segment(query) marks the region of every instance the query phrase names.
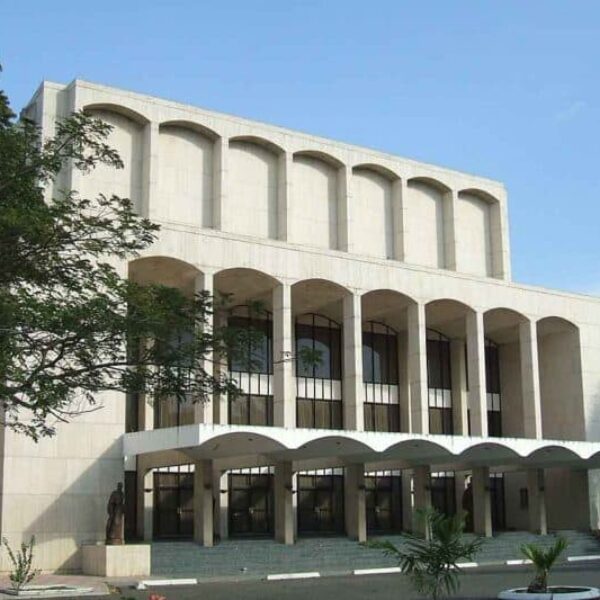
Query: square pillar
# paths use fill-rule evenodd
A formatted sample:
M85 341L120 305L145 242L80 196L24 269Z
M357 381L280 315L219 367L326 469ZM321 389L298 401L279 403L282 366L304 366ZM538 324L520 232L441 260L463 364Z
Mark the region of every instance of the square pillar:
M344 297L343 302L343 405L344 430L364 431L364 391L363 372L362 341L361 294L349 294Z
M292 187L293 161L291 153L283 151L279 156L278 167L278 208L277 239L284 241L294 242L291 230L293 225L296 221L293 214Z
M215 498L219 498L217 509L219 515L218 522L218 530L220 540L228 539L229 529L228 525L229 517L229 477L227 472L218 473L218 488L215 488Z
M470 311L466 317L467 346L469 401L471 428L471 434L475 436L488 437L487 405L485 367L485 349L483 315L480 311Z
M152 470L146 471L140 467L137 473L137 532L139 537L148 542L152 541L153 537L154 507L154 474Z
M393 221L393 259L404 262L406 260L406 250L405 246L406 234L406 209L407 187L406 179L402 178L398 178L393 182L392 187Z
M157 122L150 122L145 126L143 136L143 154L144 158L142 168L142 184L141 197L135 204L135 209L138 214L153 221L160 220L158 191L159 167L160 154L159 149L159 126Z
M213 396L213 422L217 424L228 424L229 418L229 403L227 394L223 393L215 393ZM227 374L228 368L227 358L223 356L215 357L215 362L213 366L215 377L219 377L223 374ZM227 316L221 312L215 312L213 316L215 327L221 328L227 326Z
M226 181L227 183L228 155L229 149L228 140L219 137L215 140L213 148L213 188L214 192L213 205L213 226L216 230L227 231L229 230L227 195Z
M294 428L296 424L296 412L295 401L296 393L293 366L293 340L292 333L293 327L291 297L291 286L284 282L273 289L273 363L274 425L279 427Z
M412 471L408 470L403 470L401 478L402 492L402 529L409 532L413 530L413 489L412 491L413 478Z
M456 233L457 229L456 219L457 221L457 191L451 190L444 195L443 210L443 221L444 227L443 231L444 237L444 268L455 271L460 271L457 244L458 242Z
M213 424L213 398L211 393L206 399L198 399L194 406L194 423ZM205 271L197 275L194 281L194 294L197 295L207 292L212 300L214 293L214 277L212 271ZM214 353L210 351L205 354L203 362L203 369L209 374L213 374ZM214 313L208 316L206 323L197 326L208 334L212 334L213 326Z
M519 324L520 355L523 411L523 429L524 437L534 439L542 439L541 405L539 377L537 334L537 324L533 321L524 321Z
M366 502L364 468L365 468L363 463L349 465L345 468L344 485L346 531L349 538L364 543L367 539L366 514Z
M469 435L468 416L468 399L466 365L466 348L465 341L460 339L452 339L450 343L451 376L452 390L452 394L454 434L465 436Z
M490 475L488 467L475 467L472 472L473 513L473 519L474 533L487 537L492 537L491 501L490 484Z
M412 528L414 534L428 537L429 533L428 529L424 520L416 511L431 509L431 471L429 466L421 466L413 468L413 488L414 500L413 505Z
M275 532L275 539L280 543L288 545L294 544L295 540L295 525L293 495L293 482L294 476L291 462L280 462L275 465L274 484Z
M407 310L408 330L408 361L410 396L410 408L412 432L424 434L429 433L428 383L427 374L426 323L425 314L425 308L423 304L414 303L408 306Z
M212 547L214 543L213 506L213 465L211 460L202 460L195 463L193 499L194 541L206 547Z
M546 509L545 492L544 469L530 469L527 473L528 507L529 527L529 531L536 534L543 535L547 535L547 522Z
M354 228L355 224L352 217L353 207L351 199L350 181L351 175L350 168L344 165L338 169L337 176L337 195L338 202L337 243L334 248L347 252L353 252L355 233Z

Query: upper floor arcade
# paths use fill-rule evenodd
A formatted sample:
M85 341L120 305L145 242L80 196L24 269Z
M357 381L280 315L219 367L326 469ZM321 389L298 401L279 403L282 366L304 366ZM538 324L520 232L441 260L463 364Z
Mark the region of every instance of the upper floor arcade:
M211 423L301 428L569 440L586 440L579 326L560 316L549 314L536 319L507 307L497 306L483 311L446 297L419 301L397 290L379 289L357 293L329 280L311 279L285 283L265 273L243 267L205 273L177 260L156 257L138 259L129 266L133 279L179 286L190 294L203 289L228 301L214 312L215 324L251 330L256 333L237 354L214 364L215 371L234 378L241 392L231 397L218 396L205 404L130 399L128 431L200 423Z
M109 141L123 159L124 169L118 171L100 167L90 174L66 173L59 186L67 183L87 196L102 192L130 197L141 214L168 226L217 231L229 235L281 242L301 248L314 248L509 281L510 269L506 197L503 185L490 180L280 128L76 80L67 86L44 83L26 110L51 135L55 120L79 108L110 123L114 128Z

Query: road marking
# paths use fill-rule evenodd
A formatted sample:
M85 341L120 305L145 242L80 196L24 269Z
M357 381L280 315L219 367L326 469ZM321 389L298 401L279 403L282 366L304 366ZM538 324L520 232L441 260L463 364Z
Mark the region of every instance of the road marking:
M521 565L532 564L532 561L528 559L515 559L511 560L508 560L504 563L507 565Z
M167 579L145 580L139 581L137 585L137 589L142 590L148 587L157 586L186 585L197 585L199 581L195 578L180 578L178 579Z
M400 573L401 571L400 567L389 567L385 568L381 568L359 569L353 570L353 575L364 575L379 574Z
M591 560L600 560L600 555L588 555L586 556L572 556L567 558L567 561L572 562L584 561Z
M475 568L480 566L479 563L475 562L467 562L463 563L457 563L457 567L462 568Z
M275 574L267 575L267 580L273 581L296 579L318 578L321 576L319 572L302 572L298 573L293 573Z

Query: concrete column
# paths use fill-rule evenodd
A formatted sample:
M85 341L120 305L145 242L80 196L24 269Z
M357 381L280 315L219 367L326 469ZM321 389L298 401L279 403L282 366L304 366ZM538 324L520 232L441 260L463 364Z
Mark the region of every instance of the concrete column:
M142 182L142 196L136 204L136 212L154 221L158 218L158 208L160 200L157 196L158 191L159 165L160 156L159 149L159 127L158 123L151 122L145 125L143 136L143 142L144 146L143 153Z
M229 415L228 406L228 398L227 394L215 393L213 399L213 422L220 424L228 424ZM227 359L224 355L217 358L214 364L214 371L216 378L227 372L228 368ZM225 314L215 312L213 319L216 327L225 327L227 324L227 319Z
M503 195L500 199L491 206L490 220L492 255L492 277L510 281L511 275L508 224L508 217L506 207L506 199Z
M194 517L194 541L199 543L204 546L212 547L214 542L213 507L213 464L211 460L202 460L195 463L193 501Z
M273 350L274 372L273 376L274 410L274 426L294 428L296 424L296 414L295 399L296 395L293 365L293 344L292 340L293 326L291 298L291 286L286 283L282 283L274 288L273 293Z
M413 506L412 529L415 535L420 535L425 537L429 535L429 531L423 518L418 512L431 508L431 472L429 466L420 466L413 469L413 495L414 499Z
M544 469L532 469L527 471L528 506L529 530L533 533L543 535L547 535L547 520L546 509L545 492Z
M455 501L457 513L465 512L462 505L464 493L466 488L465 485L466 476L464 472L454 471L455 483Z
M403 470L401 478L402 490L402 529L409 532L413 530L413 488L412 490L413 475L411 470Z
M535 322L529 320L520 323L519 328L521 373L523 412L523 430L525 438L542 439L541 403L540 394L537 334L537 326Z
M407 184L405 179L397 178L392 185L393 222L393 247L395 260L402 261L406 260L405 242L406 238L406 202L407 194Z
M457 191L451 190L445 193L443 207L444 229L444 246L445 268L451 270L456 271L460 270L458 263L457 236L456 235L457 228L456 219L457 212L456 208L457 200Z
M408 353L408 337L406 332L401 332L398 336L398 364L399 384L398 388L400 421L400 432L408 432L412 431L411 420L410 393L410 385Z
M207 399L198 399L194 407L194 423L212 424L214 411L212 394L208 394ZM212 271L205 271L197 275L194 281L194 294L200 294L203 292L208 292L212 299L214 292L214 277ZM211 351L205 354L203 362L203 368L207 373L212 374L214 367L214 353ZM205 332L210 334L213 329L213 315L209 315L206 323L200 326Z
M338 212L337 249L349 252L353 252L354 223L352 217L352 207L350 187L351 169L345 166L341 166L338 171Z
M275 539L279 542L288 545L294 544L295 540L295 524L293 498L293 471L291 462L280 462L275 465L274 484L275 532Z
M426 322L424 305L415 303L408 306L407 310L408 332L408 360L410 395L410 407L412 432L425 434L429 433L428 385L427 374Z
M461 435L465 436L469 434L468 423L468 397L467 384L466 361L466 348L465 341L460 339L452 339L450 344L452 395L454 430L455 435Z
M219 498L219 500L216 508L218 512L218 529L220 540L228 539L229 499L229 478L227 472L220 472L217 474L218 478L218 486L215 490L215 498Z
M152 541L153 537L154 507L154 475L152 470L147 471L139 464L137 476L137 525L138 535L145 541Z
M364 472L365 467L363 463L349 465L345 469L344 483L345 503L345 509L346 531L349 538L360 542L367 541L366 512L365 483Z
M471 417L471 434L475 436L488 437L488 431L485 368L485 349L483 315L480 311L470 311L466 317L467 348L469 395L469 405Z
M492 537L491 501L490 486L490 475L488 467L475 467L472 472L473 511L473 515L474 533L487 537Z
M291 235L291 227L294 222L293 217L292 186L292 177L293 169L292 154L287 152L282 152L279 156L278 187L278 240L294 242Z
M214 142L213 159L213 227L217 230L228 231L227 212L227 190L226 186L227 178L227 162L229 146L227 139L219 138Z
M345 296L343 300L343 403L344 429L362 431L364 430L364 385L363 378L362 343L361 295L353 293Z

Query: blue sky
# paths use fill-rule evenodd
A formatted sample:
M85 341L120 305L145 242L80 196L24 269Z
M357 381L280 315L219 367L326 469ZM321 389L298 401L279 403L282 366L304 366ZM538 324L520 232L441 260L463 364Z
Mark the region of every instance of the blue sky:
M352 0L126 1L82 2L2 0L0 7L0 59L4 68L0 81L16 108L21 108L43 78L65 83L78 77L282 125L501 180L508 188L514 277L516 281L600 295L600 3L596 0L446 1Z

